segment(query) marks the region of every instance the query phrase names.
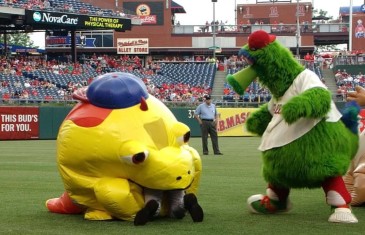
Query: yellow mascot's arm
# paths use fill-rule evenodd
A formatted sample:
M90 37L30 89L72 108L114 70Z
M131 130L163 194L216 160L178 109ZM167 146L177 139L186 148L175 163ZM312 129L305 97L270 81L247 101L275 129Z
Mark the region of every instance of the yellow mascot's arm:
M133 221L136 213L143 208L144 204L143 192L141 188L135 184L125 179L118 179L104 178L97 183L94 188L96 197L98 201L113 217L129 221ZM100 220L97 216L103 216L104 212L100 212L93 210L89 209L85 215L85 218L92 220Z

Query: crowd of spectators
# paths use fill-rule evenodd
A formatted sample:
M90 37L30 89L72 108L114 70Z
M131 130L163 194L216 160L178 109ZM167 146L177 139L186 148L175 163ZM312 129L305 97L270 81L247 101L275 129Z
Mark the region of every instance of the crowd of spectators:
M268 89L264 87L262 87L258 81L254 80L249 86L246 90L243 95L239 95L235 92L233 90L231 86L227 83L225 83L224 88L223 102L259 102L257 103L267 102L271 99L271 95Z
M56 10L62 12L73 12L73 6L70 4L66 3L62 4L54 3L54 1L50 0L4 0L1 4L5 6L23 8L29 10Z
M189 103L193 105L201 101L203 96L212 92L212 84L201 82L190 83L179 80L171 81L158 81L156 77L161 77L163 66L169 63L177 64L212 63L211 58L199 56L190 58L168 57L158 60L152 60L152 56L148 58L145 64L138 56L118 55L99 55L95 54L88 56L83 55L80 62L73 63L68 60L60 60L52 59L46 60L42 57L38 57L18 56L10 58L0 57L0 96L4 102L15 99L30 101L35 100L43 102L72 100L72 94L75 90L88 85L96 76L109 72L124 72L131 73L142 79L148 90L148 92L164 102L180 102ZM241 96L235 93L231 87L226 83L222 92L222 102L265 102L271 99L270 92L258 82L254 81ZM337 93L338 100L345 100L347 92L353 91L356 85L365 87L365 75L360 71L356 76L345 71L338 70L335 75L336 84L338 88ZM244 60L236 56L231 56L220 61L216 61L217 65L223 65L227 74L232 74L244 68L246 64ZM304 60L305 65L310 69L318 67L319 66L312 66L312 60Z
M243 95L238 95L233 89L227 82L224 84L223 97L223 102L265 102L269 101L271 97L270 93L267 88L262 87L259 82L256 80L252 82ZM239 71L247 66L246 61L241 57L233 55L225 61L227 74L233 74Z
M339 68L335 74L335 79L337 87L337 92L336 96L338 100L346 101L347 93L350 92L355 91L355 87L358 86L365 87L365 76L361 71L356 75L350 74L352 73L347 73L346 69L340 70Z
M80 84L87 85L87 81L80 81L80 83L74 83L70 81L66 86L60 87L62 86L57 87L55 82L48 80L43 77L33 76L37 72L41 73L68 74L73 74L71 75L82 74L83 70L81 64L58 63L54 61L46 61L40 58L33 58L20 56L12 59L1 58L0 73L1 85L0 90L0 94L3 98L3 102L12 99L21 99L25 100L40 99L48 101L55 99L54 94L56 93L64 99L70 99L70 93L82 85ZM41 91L45 95L40 96Z
M226 27L227 21L224 22L223 20L220 21L218 20L214 21L210 21L212 22L206 21L204 25L200 27L200 31L203 33L214 32L223 32L227 30Z
M200 101L205 94L210 94L212 87L208 84L200 84L194 85L177 82L172 83L168 82L158 83L154 81L155 76L159 73L161 66L164 62L156 62L150 61L143 67L139 56L121 56L99 55L94 54L89 57L84 57L83 64L54 60L45 60L41 58L35 58L23 56L18 56L12 59L0 58L0 94L3 102L8 102L13 99L20 99L25 101L40 100L48 102L52 100L60 101L72 99L72 93L77 89L88 85L96 76L113 71L132 73L141 78L144 82L150 94L154 95L163 102L179 102L183 101L189 103L195 104ZM70 79L65 81L63 78Z
M233 74L239 71L245 67L247 65L245 59L244 61L243 57L239 57L235 55L233 55L228 58L223 60L224 65L228 74Z

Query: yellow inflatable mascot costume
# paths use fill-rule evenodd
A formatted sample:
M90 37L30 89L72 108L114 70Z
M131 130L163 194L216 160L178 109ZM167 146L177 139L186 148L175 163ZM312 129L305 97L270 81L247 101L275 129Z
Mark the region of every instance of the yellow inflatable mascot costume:
M49 211L56 213L71 214L83 213L86 220L106 220L117 219L133 221L135 225L144 225L158 213L159 216L167 215L177 218L183 218L186 211L189 212L194 222L202 222L204 213L195 196L198 188L202 168L200 156L196 150L188 145L190 130L185 124L178 122L170 110L159 100L148 93L146 87L140 79L131 74L125 73L108 73L97 78L86 88L77 90L72 96L81 101L70 112L61 125L57 139L57 160L59 171L65 187L65 191L60 197L47 200L46 205ZM147 189L151 191L174 192L180 192L181 198L168 199L165 194L160 201L152 199L152 203L145 201L145 193Z

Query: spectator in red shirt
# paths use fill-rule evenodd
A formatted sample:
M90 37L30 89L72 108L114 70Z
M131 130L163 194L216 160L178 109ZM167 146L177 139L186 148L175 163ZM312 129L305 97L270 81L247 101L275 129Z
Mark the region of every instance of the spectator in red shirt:
M314 55L309 54L309 52L306 52L308 53L304 56L305 64L306 68L308 68L312 66L313 66L314 62Z
M11 95L7 92L8 93L4 93L2 97L3 102L9 102L9 101L11 97Z
M45 99L45 100L47 103L52 100L53 100L53 97L51 95L47 94L44 99Z

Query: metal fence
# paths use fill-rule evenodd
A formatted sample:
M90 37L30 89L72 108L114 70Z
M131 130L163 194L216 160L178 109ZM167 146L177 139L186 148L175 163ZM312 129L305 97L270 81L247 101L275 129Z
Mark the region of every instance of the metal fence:
M5 101L0 99L0 106L73 106L79 102L76 100L53 100L49 101L45 100L21 99L9 99ZM244 101L239 99L227 101L223 99L224 95L212 95L213 104L215 103L217 107L228 108L237 108L258 107L268 101ZM166 106L171 108L184 107L197 107L202 101L201 99L197 99L197 100L193 102L187 101L167 101L163 102ZM339 102L341 103L346 101L338 98L335 93L332 98L335 102Z
M284 34L295 34L298 32L296 24L260 24L256 25L255 24L251 25L221 25L215 26L215 33L218 34L242 33L249 34L257 30L263 30L269 33L273 33L277 35ZM349 23L315 23L317 24L300 25L300 29L299 29L301 33L319 33L348 32ZM173 34L212 34L213 30L212 26L200 25L173 25Z

